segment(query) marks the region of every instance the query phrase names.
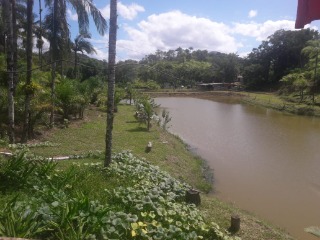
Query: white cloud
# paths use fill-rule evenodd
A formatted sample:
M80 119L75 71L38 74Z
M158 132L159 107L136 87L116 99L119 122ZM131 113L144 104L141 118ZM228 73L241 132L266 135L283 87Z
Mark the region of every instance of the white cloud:
M157 49L164 50L175 49L179 47L185 48L192 47L196 49L205 49L211 51L217 51L229 53L237 51L238 47L241 47L241 43L237 43L235 39L231 34L231 29L226 25L222 23L217 23L205 18L200 18L188 15L178 11L174 11L165 13L157 15L155 14L148 17L147 20L142 21L138 24L138 28L126 27L125 30L129 36L129 40L118 40L118 47L119 51L123 50L128 52L129 57L135 59L139 59L147 54L155 52Z
M67 9L67 14L70 20L77 21L78 21L78 17L77 13L71 13L73 12L69 9Z
M129 20L133 20L138 14L139 12L143 12L145 11L144 7L135 3L129 4L131 5L126 5L120 2L118 2L118 14L125 19ZM109 18L110 16L110 5L108 5L101 9L100 10L102 14L105 18Z
M238 57L245 58L252 52L242 52L237 54L240 56Z
M45 52L49 51L50 45L49 41L46 38L42 37L43 43L42 47L42 51ZM31 50L35 53L38 53L39 50L36 45L37 45L38 38L34 37L33 38L33 50Z
M99 59L100 60L104 60L108 59L108 49L102 48L103 49L99 48L96 48L95 46L94 50L95 48L96 53L88 54L87 55L93 58Z
M127 6L119 2L118 5L118 10L120 15L124 18L129 20L133 20L137 15L139 12L143 12L145 11L144 7L141 6L135 3L131 3L133 4Z
M156 52L158 49L164 51L173 50L179 47L186 48L191 47L198 49L212 51L217 51L225 53L237 53L244 58L252 48L256 46L258 42L265 40L275 32L280 29L290 30L294 30L294 21L284 20L272 21L270 20L260 23L255 22L241 23L236 22L231 25L227 25L223 23L215 22L209 19L188 15L179 11L166 12L166 13L150 15L147 19L140 21L136 26L122 25L121 30L128 34L126 38L120 38L117 42L117 56L121 60L130 58L138 60L149 54ZM98 52L97 58L102 59L107 59L107 49ZM96 41L92 40L95 45L99 43L108 44L108 39L106 35L102 40Z
M258 13L257 10L250 10L248 16L250 18L256 17Z
M261 23L252 22L248 23L234 23L234 25L233 32L245 36L249 37L253 37L258 41L262 41L267 39L267 37L271 35L276 31L280 29L290 30L294 30L294 27L295 21L283 20L274 21L268 20L267 22Z

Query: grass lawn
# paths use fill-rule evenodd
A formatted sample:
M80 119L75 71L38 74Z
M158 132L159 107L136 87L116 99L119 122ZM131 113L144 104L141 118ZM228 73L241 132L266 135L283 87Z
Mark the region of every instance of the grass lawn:
M300 102L297 96L286 97L271 93L242 93L245 97L241 100L244 102L255 105L260 105L264 107L271 108L279 111L286 112L291 114L306 115L316 116L320 116L320 107L317 105L313 105L310 100L304 102Z
M241 230L235 234L243 239L263 239L267 240L284 239L293 239L282 231L248 213L215 198L214 194L208 193L211 189L211 183L205 180L202 160L188 151L187 147L178 137L174 136L154 125L148 133L144 125L140 125L134 118L134 106L120 105L119 112L115 115L113 138L114 139L113 146L114 152L119 152L123 150L130 150L134 155L160 167L160 169L166 171L179 180L187 183L193 187L202 191L202 203L199 208L205 218L209 222L216 222L223 229L228 229L230 225L230 218L233 213L237 213L241 218ZM31 149L35 154L48 157L81 154L96 150L103 151L105 147L105 128L106 114L94 108L90 108L86 112L84 121L76 121L71 123L68 128L62 129L57 128L44 133L42 137L37 141L47 141L60 145L51 147L39 147ZM87 184L82 181L83 187L88 196L99 199L99 191L102 191L106 186L106 179L101 176L92 176ZM58 167L64 169L71 165L74 161L85 162L96 162L101 160L93 159L59 161ZM153 142L153 147L151 151L147 153L145 149L149 141ZM116 186L123 183L113 179L107 186Z

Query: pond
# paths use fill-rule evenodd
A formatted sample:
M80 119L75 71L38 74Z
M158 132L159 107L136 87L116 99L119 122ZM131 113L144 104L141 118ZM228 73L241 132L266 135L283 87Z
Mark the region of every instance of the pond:
M320 119L308 117L289 115L260 107L225 101L212 101L193 98L175 97L156 98L156 102L169 111L172 118L169 131L181 137L199 155L206 160L213 170L214 176L215 195L224 201L230 202L243 209L248 210L282 228L298 239L308 240L319 239L309 234L304 232L304 228L312 226L320 226Z

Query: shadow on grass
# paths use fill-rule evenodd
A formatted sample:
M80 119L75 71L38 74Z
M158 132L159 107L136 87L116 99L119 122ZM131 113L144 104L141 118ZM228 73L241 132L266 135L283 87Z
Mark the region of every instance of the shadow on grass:
M126 121L126 123L139 123L139 121Z
M240 230L236 230L231 227L230 226L227 230L228 232L231 236L235 236L239 231Z
M129 132L148 132L147 128L143 127L138 127L136 128L135 128L127 130Z

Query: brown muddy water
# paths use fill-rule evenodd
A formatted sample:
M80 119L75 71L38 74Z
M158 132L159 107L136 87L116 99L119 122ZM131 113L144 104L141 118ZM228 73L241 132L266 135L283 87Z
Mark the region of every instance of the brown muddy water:
M218 102L193 98L162 97L156 98L156 102L169 111L172 118L169 131L179 136L194 149L196 153L206 160L213 170L215 184L216 196L225 201L235 204L236 206L254 213L264 219L282 228L299 240L314 240L319 239L308 233L304 233L304 228L312 226L320 226L320 119L316 118L288 115L265 108L221 101Z

